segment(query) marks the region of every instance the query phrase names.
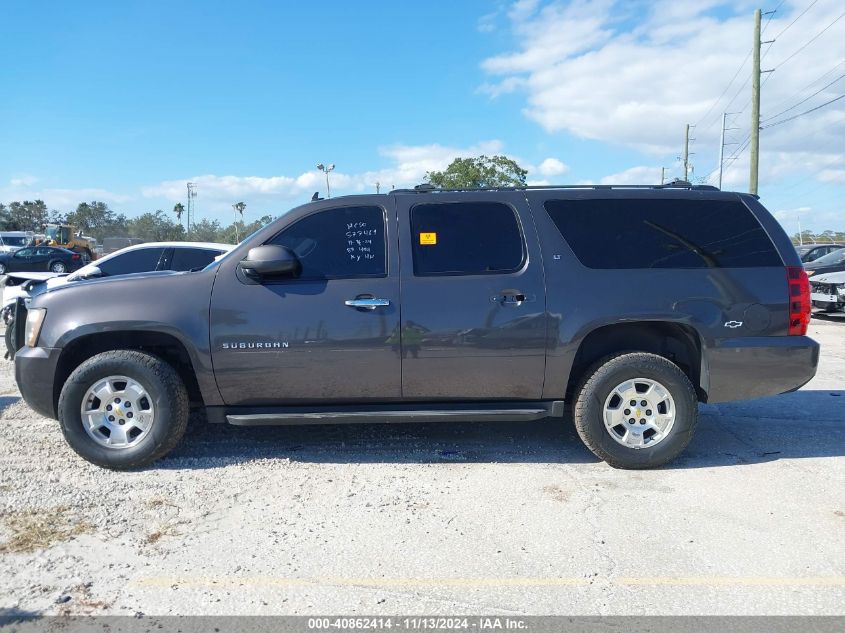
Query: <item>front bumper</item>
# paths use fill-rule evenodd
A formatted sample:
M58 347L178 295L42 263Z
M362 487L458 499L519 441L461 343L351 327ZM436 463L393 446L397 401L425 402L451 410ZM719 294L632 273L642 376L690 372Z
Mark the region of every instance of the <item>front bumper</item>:
M707 365L705 376L709 376L709 385L706 389L708 403L733 401L775 395L796 390L808 382L815 376L819 358L819 344L807 336L780 336L776 337L744 337L720 340L716 346L707 349L705 357Z
M26 403L39 414L56 419L57 415L54 388L56 370L61 351L59 348L23 347L15 354L15 376L18 387Z

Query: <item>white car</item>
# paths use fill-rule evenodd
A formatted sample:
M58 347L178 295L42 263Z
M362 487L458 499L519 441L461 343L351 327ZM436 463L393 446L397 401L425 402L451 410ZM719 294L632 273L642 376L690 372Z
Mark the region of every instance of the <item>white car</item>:
M829 312L833 311L842 310L845 306L845 272L822 273L810 278L811 294L811 298L813 306Z
M7 333L12 331L11 324L14 319L14 307L19 298L27 298L56 287L81 280L156 271L186 271L202 269L234 248L231 244L195 242L149 242L135 245L119 250L91 263L68 275L52 273L10 273L6 275L2 303L1 316L7 327ZM7 357L13 357L15 345L6 334Z

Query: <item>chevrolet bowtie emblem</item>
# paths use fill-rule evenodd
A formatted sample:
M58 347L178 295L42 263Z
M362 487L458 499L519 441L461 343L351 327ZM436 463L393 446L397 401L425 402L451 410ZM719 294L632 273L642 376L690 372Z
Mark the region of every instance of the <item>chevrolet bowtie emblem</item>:
M724 327L733 329L741 327L743 323L744 322L740 321L731 320L724 323Z

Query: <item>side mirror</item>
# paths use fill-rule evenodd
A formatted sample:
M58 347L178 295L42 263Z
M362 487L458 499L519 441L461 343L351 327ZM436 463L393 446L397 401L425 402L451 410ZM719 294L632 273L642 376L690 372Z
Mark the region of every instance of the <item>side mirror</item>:
M86 266L84 270L82 268L77 274L77 278L82 279L88 279L97 278L103 276L103 272L100 268L96 266L92 266L88 267Z
M287 247L278 245L266 245L253 248L248 251L246 258L239 262L239 268L244 275L250 279L257 280L267 277L294 277L298 275L301 269L301 265L295 253Z

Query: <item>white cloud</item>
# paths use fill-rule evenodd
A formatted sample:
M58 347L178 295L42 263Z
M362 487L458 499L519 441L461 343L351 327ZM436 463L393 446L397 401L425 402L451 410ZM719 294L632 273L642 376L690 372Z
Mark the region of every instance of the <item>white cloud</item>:
M27 174L23 174L12 178L9 182L9 187L16 188L29 187L35 184L38 180L37 178L31 175Z
M123 203L132 200L132 196L116 193L106 189L94 187L72 188L36 188L32 186L40 180L36 177L27 175L22 177L16 177L11 179L8 186L0 189L0 200L5 202L29 200L42 200L51 208L67 211L74 209L81 201L91 201L95 200L115 204Z
M565 173L569 170L569 167L557 158L550 157L541 162L537 169L542 176L559 176Z
M477 30L483 33L487 33L495 31L497 27L497 19L501 13L501 6L499 8L489 13L482 15L477 22Z
M523 0L514 4L509 14L515 45L511 50L484 60L481 66L489 78L479 89L493 97L510 91L525 95L524 114L548 132L568 132L582 138L627 145L648 153L675 154L681 150L685 123L702 122L694 131L696 160L703 164L716 154L722 110L743 111L735 117L733 140L744 141L750 125L748 76L751 68L747 62L724 98L716 102L750 49L754 3L744 0L655 0L647 3L616 0L534 2ZM842 0L820 0L769 48L764 46L763 67L777 69L764 80L762 106L763 122L825 85L842 72L842 68L807 89L807 85L843 61L841 42L845 36L845 20L841 20L792 59L787 58L842 13ZM769 164L760 180L802 169L809 156L835 153L845 146L845 100L791 122L761 131L762 165ZM808 4L787 0L766 27L763 40L782 32ZM841 94L841 84L835 84L784 116L798 113ZM711 169L699 168L697 176L705 176Z
M218 175L208 174L169 180L141 188L145 198L163 198L173 203L186 199L186 182L196 183L198 192L197 207L204 211L228 212L234 202L243 200L250 206L261 205L261 212L277 213L283 211L294 198L305 202L315 190L325 196L325 176L320 172L313 170L294 175L255 176ZM374 192L378 181L382 192L395 188L410 187L423 182L427 172L444 169L454 158L476 156L482 154L491 155L503 153L503 143L498 140L488 140L466 147L450 146L438 144L418 145L394 145L381 148L377 151L389 164L383 169L349 173L338 169L330 173L330 180L333 194Z
M650 184L659 184L661 176L661 167L636 166L606 177L601 179L601 184L608 185Z

